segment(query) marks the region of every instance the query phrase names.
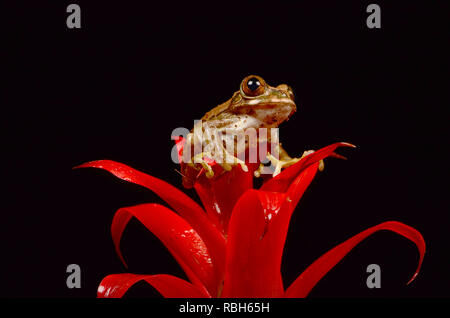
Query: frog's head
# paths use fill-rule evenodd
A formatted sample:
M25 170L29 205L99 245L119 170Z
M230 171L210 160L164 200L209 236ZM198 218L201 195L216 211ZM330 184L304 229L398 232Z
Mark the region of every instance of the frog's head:
M296 105L294 101L294 95L292 90L288 85L282 84L276 87L269 86L261 77L254 75L249 75L242 81L239 91L235 93L231 100L229 110L235 114L239 114L246 115L252 118L253 126L270 128L277 127L291 116L296 110Z

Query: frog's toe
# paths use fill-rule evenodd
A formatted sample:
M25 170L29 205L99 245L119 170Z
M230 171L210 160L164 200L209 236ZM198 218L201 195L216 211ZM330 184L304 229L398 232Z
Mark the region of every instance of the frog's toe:
M210 178L214 177L214 172L211 167L207 162L202 162L200 163L205 171L205 173L206 177L210 179Z
M264 167L263 163L262 165L261 163L258 168L258 170L257 168L254 172L254 176L258 178L260 177L263 171Z
M320 160L319 163L319 168L318 166L319 171L323 171L324 169L324 160Z
M276 158L272 155L269 153L267 156L267 157L271 162L275 169L273 173L273 178L281 172L281 169L286 168L298 162L301 158L290 158L285 160L281 160Z
M220 165L224 170L229 171L235 166L238 164L239 164L244 172L248 172L248 168L244 161L236 157L229 154L227 154L223 163L220 163Z
M207 178L211 178L214 176L214 172L212 168L207 161L205 161L204 157L211 157L211 154L209 153L200 153L193 157L193 163L196 164L196 163L200 164L205 172L205 174Z
M219 163L220 166L226 171L231 171L232 167L232 165L228 163L224 162L225 163Z

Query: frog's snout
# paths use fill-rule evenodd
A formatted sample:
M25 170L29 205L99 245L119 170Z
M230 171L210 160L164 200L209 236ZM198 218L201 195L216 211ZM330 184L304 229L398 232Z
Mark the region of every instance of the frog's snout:
M282 84L277 86L277 89L283 91L287 98L288 97L292 102L291 106L290 104L291 110L287 118L288 120L296 111L295 97L293 89L288 85L284 84Z
M278 86L278 88L284 91L285 91L289 98L293 101L295 101L295 97L293 89L289 86L285 84L282 84Z
M285 84L281 84L277 86L277 89L281 90L286 92L287 96L293 101L295 101L295 96L292 88L289 86Z

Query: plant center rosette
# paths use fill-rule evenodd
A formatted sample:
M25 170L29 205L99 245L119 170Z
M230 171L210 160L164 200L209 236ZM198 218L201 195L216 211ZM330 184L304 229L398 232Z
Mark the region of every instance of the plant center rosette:
M388 221L369 228L334 247L315 261L288 287L283 286L281 271L282 256L291 216L303 194L317 173L319 161L331 156L343 158L334 151L340 147L354 147L347 143L335 143L309 154L274 177L268 177L259 189L253 188L253 174L257 164L248 164L248 171L244 172L239 165L228 172L221 173L219 164L211 163L217 177L208 178L201 172L194 187L200 198L202 206L175 187L162 180L134 169L124 164L108 160L102 160L85 163L76 168L94 167L106 170L121 179L147 188L162 198L170 208L159 204L150 203L121 208L114 215L111 227L111 232L116 251L122 262L126 265L120 250L120 241L124 230L131 218L136 218L162 242L185 272L189 281L168 274L145 275L127 273L113 274L104 278L98 288L97 297L122 297L132 285L143 280L150 284L164 297L177 298L194 298L227 297L240 298L305 297L324 275L328 272L360 242L377 231L388 230L399 234L413 242L419 250L418 266L409 283L418 275L425 252L425 243L421 233L409 226L395 221ZM178 151L182 151L184 139L180 138L177 142Z

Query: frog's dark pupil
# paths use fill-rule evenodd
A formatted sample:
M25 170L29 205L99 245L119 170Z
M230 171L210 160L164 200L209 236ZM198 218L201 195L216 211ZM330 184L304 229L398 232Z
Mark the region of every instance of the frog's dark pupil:
M256 78L252 78L248 80L247 84L248 88L252 91L254 91L261 85L260 81Z

